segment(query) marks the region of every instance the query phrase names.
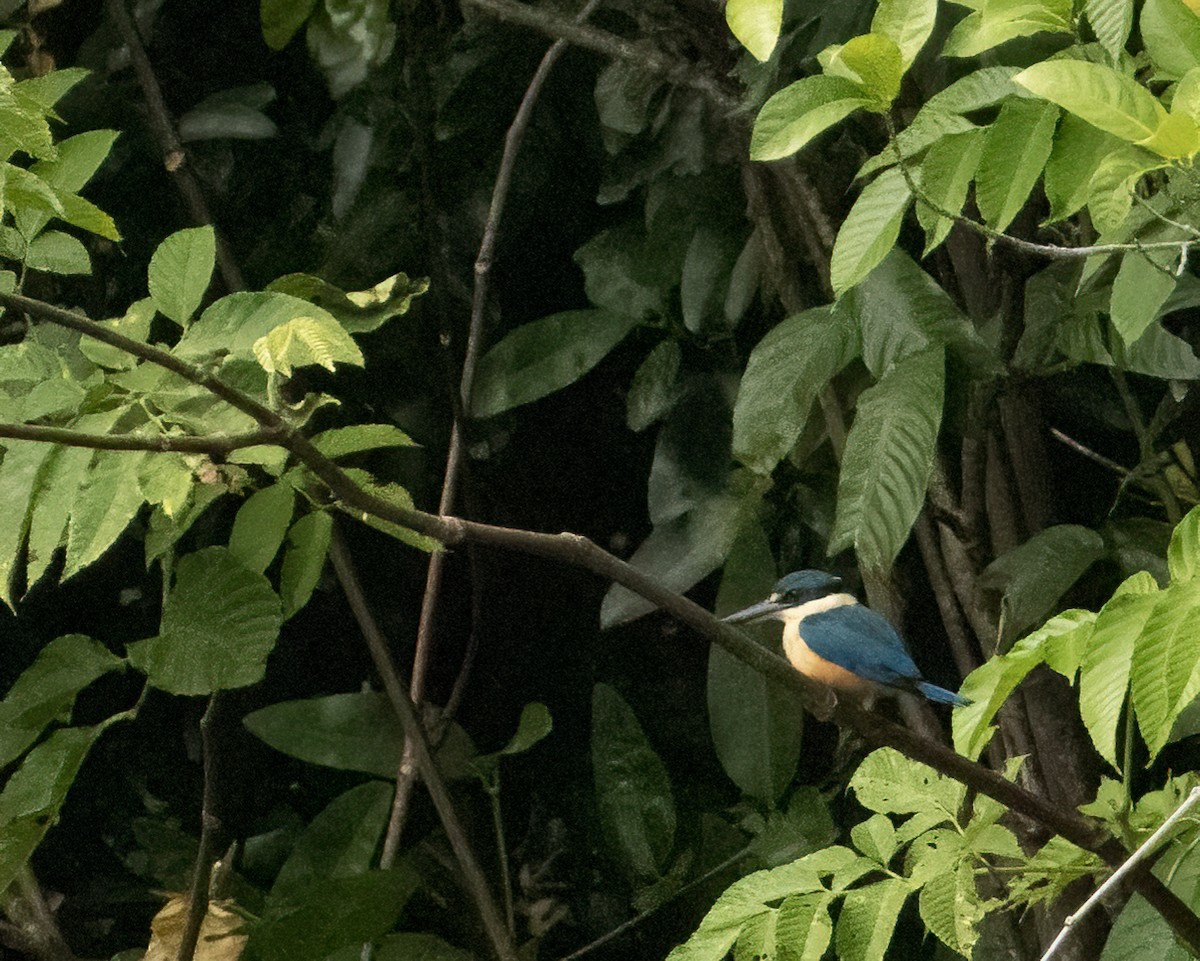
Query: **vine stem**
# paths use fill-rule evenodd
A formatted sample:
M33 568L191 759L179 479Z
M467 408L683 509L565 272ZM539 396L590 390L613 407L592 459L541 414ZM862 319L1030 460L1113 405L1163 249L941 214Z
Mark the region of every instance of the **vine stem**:
M201 830L188 898L189 906L176 957L178 961L193 961L203 922L208 913L209 897L209 885L216 853L217 833L221 827L216 812L217 794L216 785L220 756L215 746L213 729L221 712L222 699L219 691L210 696L206 710L200 722L203 780L201 814Z
M1136 251L1144 253L1159 250L1177 250L1185 257L1192 246L1200 243L1200 236L1177 240L1146 243L1137 242L1100 244L1072 247L1029 241L995 229L961 214L950 211L932 199L916 181L897 141L895 128L889 115L883 114L891 148L896 156L896 164L909 190L917 202L927 207L940 217L965 227L993 242L1002 243L1018 251L1054 260L1077 260L1095 256Z

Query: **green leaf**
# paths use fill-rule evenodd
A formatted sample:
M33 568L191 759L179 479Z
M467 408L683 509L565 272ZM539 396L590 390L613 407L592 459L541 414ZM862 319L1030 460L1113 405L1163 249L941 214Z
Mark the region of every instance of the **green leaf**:
M360 424L323 431L312 437L311 441L318 451L328 458L335 459L373 450L413 446L415 442L406 434L394 425L388 424Z
M70 513L74 510L79 492L90 476L89 469L96 451L83 448L64 447L53 445L38 474L36 484L31 491L32 500L26 559L26 581L30 588L37 583L50 567L57 550L65 542ZM75 425L78 429L98 434L107 434L121 414L120 408L84 416Z
M114 130L94 130L79 134L61 141L57 145L57 156L52 160L41 160L30 169L57 190L76 193L87 184L106 158L119 134ZM38 232L40 225L34 231L27 231L27 235Z
M1130 676L1133 702L1141 732L1153 759L1168 741L1176 714L1200 693L1200 580L1194 579L1170 585L1158 595L1158 601L1137 639Z
M894 168L883 172L862 191L838 231L830 260L830 281L836 295L840 296L860 282L881 262L895 245L904 216L912 200L912 194L901 170Z
M440 550L442 546L439 541L398 524L387 521L366 513L351 512L352 516L359 518L365 524L417 549L430 553ZM402 486L392 483L378 484L367 472L353 468L344 470L359 486L372 495L397 507L411 511L414 507L411 495Z
M358 771L390 779L394 778L399 767L403 746L403 731L394 711L383 694L371 692L329 695L317 698L276 703L247 715L243 723L256 736L277 750L312 764L344 770Z
M1004 103L996 120L987 132L976 176L976 202L985 221L996 230L1005 230L1025 204L1050 155L1058 111L1052 104L1014 98Z
M748 492L711 494L703 497L687 512L656 526L628 560L634 567L654 577L671 590L683 593L722 565L748 513L759 502L760 490L753 489ZM602 604L600 618L602 628L606 629L626 623L654 610L654 605L620 585L612 585Z
M680 304L685 326L691 332L700 333L708 329L722 329L725 322L724 306L731 272L743 246L743 238L725 229L715 229L702 224L694 231L683 261L680 283Z
M1008 66L989 66L977 70L962 77L931 96L918 113L917 120L925 113L959 114L971 113L998 105L1011 96L1028 96L1024 89L1013 83L1013 78L1020 72L1019 68Z
M837 838L839 830L833 821L828 805L817 790L811 787L800 787L790 794L786 811L775 809L768 812L765 822L750 845L751 854L762 866L771 868L790 863L801 857L828 846Z
M574 259L584 274L585 291L590 302L607 313L641 320L665 315L670 310L669 293L679 280L678 266L664 255L661 244L651 242L645 226L640 222L629 222L601 231L575 252ZM669 224L672 242L690 242L694 227L682 219Z
M263 292L239 292L228 295L211 304L198 319L187 327L174 350L177 355L190 360L210 359L214 354L252 356L255 343L294 319L307 317L317 320L323 331L339 325L331 314L319 306L286 294L267 291Z
M760 802L773 806L793 779L800 754L804 710L794 693L763 675L714 643L709 650L707 693L709 727L718 759L726 773L741 791ZM766 596L775 580L774 562L769 542L759 522L747 524L733 546L726 561L715 609L721 617ZM760 643L777 644L777 629L750 629Z
M537 702L531 702L523 706L517 730L509 741L498 753L507 756L526 752L550 734L553 726L550 712L546 706Z
M347 877L319 880L294 893L292 901L278 913L267 916L253 926L242 957L246 961L325 961L331 953L347 945L372 941L392 929L405 903L419 884L419 879L409 867L404 866L388 871L372 871Z
M978 8L955 25L943 47L943 56L972 57L1010 40L1043 32L1069 33L1073 31L1072 18L1072 0L1035 0L1024 2L1013 2L988 4L971 2L970 6Z
M394 791L392 785L382 781L369 781L341 794L310 822L279 871L267 897L266 914L278 914L288 905L297 903L314 883L365 874L370 868L387 822Z
M109 723L105 722L91 727L66 728L56 731L45 741L34 748L7 781L0 795L0 888L7 889L32 854L45 833L56 820L68 792L89 750Z
M660 877L674 845L676 825L675 805L666 769L648 741L633 711L616 690L606 684L597 684L592 692L592 757L597 807L602 828L614 852L635 881L648 882Z
M1058 525L1039 531L1024 543L1000 556L984 570L979 579L979 587L1001 592L1005 635L1000 642L1003 646L1007 639L1023 633L1046 616L1061 597L1092 565L1106 555L1104 540L1095 532L1079 525Z
M1141 36L1147 53L1154 65L1157 79L1177 79L1200 64L1200 17L1182 0L1147 0L1143 6L1139 24Z
M1176 278L1171 267L1161 261L1174 261L1178 256L1173 252L1164 256L1161 251L1152 254L1134 250L1124 254L1112 290L1110 311L1113 326L1126 344L1133 345L1154 321L1176 286Z
M813 913L828 918L827 909L833 897L821 879L833 873L850 874L859 862L867 871L877 866L847 848L835 845L774 869L755 872L738 880L725 891L705 917L697 930L686 943L675 948L668 956L667 961L722 961L744 927L758 917L776 909L773 903L812 894L820 899ZM820 961L829 933L824 931L824 944L820 924L814 922L810 930L817 940L810 946L806 941L802 957L808 961ZM802 913L792 924L801 929Z
M855 418L847 437L839 481L836 516L828 550L831 555L853 546L864 568L887 570L903 545L924 503L926 487L933 465L942 414L944 387L944 354L940 348L907 357L859 397Z
M1054 60L1035 64L1016 76L1014 82L1099 128L1129 143L1137 143L1154 136L1167 112L1152 94L1134 80L1103 64L1071 60Z
M1133 0L1085 0L1084 11L1093 32L1102 46L1114 62L1120 59L1131 30L1133 18Z
M646 357L635 374L626 398L626 418L628 427L634 431L641 431L668 412L680 395L678 376L683 353L677 340L667 339L658 344Z
M61 219L70 225L83 229L114 242L120 242L122 238L111 217L90 202L74 193L66 191L56 191L57 200L62 209Z
M901 51L895 42L882 34L872 33L853 38L823 55L823 65L827 75L842 77L858 85L873 100L872 109L886 108L898 94L904 70Z
M53 108L64 95L89 75L89 70L77 68L54 69L49 73L24 79L15 84L12 89L14 95L20 102L32 105L46 114L53 116Z
M430 283L427 278L410 279L404 272L390 276L373 287L362 291L346 292L313 275L303 274L286 275L271 282L266 289L290 295L317 305L330 312L347 331L352 334L372 332L394 317L408 313L413 298L427 292Z
M814 402L822 388L862 350L856 320L845 308L817 307L785 319L766 335L752 351L742 378L733 412L733 453L738 460L759 474L769 475L795 444L808 419Z
M555 314L522 326L506 336L480 360L469 411L474 418L486 418L546 396L575 382L600 362L638 324L636 319L602 310L576 310Z
M6 162L0 165L3 176L5 208L29 207L47 217L65 217L66 212L56 191L38 175L15 165Z
M1168 165L1165 161L1142 148L1126 144L1108 153L1098 165L1088 187L1088 210L1096 226L1104 232L1116 231L1122 225L1130 210L1134 188L1143 175Z
M727 22L732 33L759 61L766 61L770 57L778 40L783 15L783 0L731 0L727 3L725 13Z
M296 317L274 328L252 344L253 353L262 367L269 373L277 372L288 378L295 367L319 365L333 372L336 362L349 363L358 366L364 366L364 359L360 349L343 327L328 315Z
M1167 558L1172 582L1181 582L1200 575L1200 507L1194 507L1179 523L1172 534L1167 553Z
M971 699L972 703L954 712L952 719L955 750L974 759L980 756L995 730L992 722L997 712L1020 682L1036 667L1056 655L1056 651L1082 648L1084 640L1091 643L1094 615L1087 611L1071 610L1053 617L1042 627L1016 642L1009 651L990 659L970 673L961 686L960 693ZM1059 672L1073 678L1080 658L1063 658L1073 664L1067 672L1065 663L1058 663Z
M136 452L116 451L98 451L83 485L79 490L69 519L66 560L61 580L66 580L96 561L111 547L132 521L144 503L144 498L137 479L142 460L149 455Z
M263 36L268 46L273 50L279 51L286 47L296 33L310 17L318 0L260 0L260 19Z
M280 594L282 599L284 620L288 619L306 605L319 580L330 545L333 521L327 512L315 511L300 518L290 529L280 572Z
M69 712L78 693L100 677L123 666L124 662L97 642L83 635L73 634L56 638L43 647L33 664L22 672L0 703L0 767L7 767L35 742L46 727Z
M844 298L845 307L858 323L862 344L862 361L876 378L882 377L898 363L910 356L932 348L945 346L962 355L962 359L978 372L997 367L994 355L943 288L902 251L893 250L867 278Z
M3 460L0 464L0 500L7 507L0 515L0 597L9 607L13 608L14 576L28 529L28 519L37 478L52 450L51 445L28 441L6 441Z
M197 695L254 684L263 678L267 659L278 637L281 620L279 599L264 576L247 570L225 547L209 547L180 558L174 567L175 580L164 605L159 636L128 645L131 664L146 673L151 685L171 693Z
M755 121L751 138L750 155L753 160L763 161L781 159L797 152L816 136L857 110L872 104L872 100L859 85L841 77L821 75L803 78L773 95L763 106Z
M1098 752L1114 767L1120 767L1117 754L1117 735L1129 686L1135 643L1159 600L1155 593L1118 593L1102 609L1096 620L1081 666L1079 702L1081 717Z
M1157 961L1188 961L1193 956L1179 940L1158 910L1140 895L1134 894L1116 918L1099 961L1142 961L1147 958L1153 958ZM1161 877L1184 903L1193 904L1200 893L1200 860L1195 847L1188 845L1178 858L1172 850L1157 863L1153 872Z
M1058 222L1079 211L1087 202L1090 182L1103 159L1111 153L1119 141L1114 137L1073 114L1063 114L1056 131L1050 156L1046 163L1044 175L1044 189L1051 208L1046 223Z
M907 70L917 56L932 32L937 13L937 0L880 0L871 23L871 32L889 38L899 49L902 55L903 69Z
M932 813L947 821L954 821L957 817L965 795L965 787L925 765L911 760L892 748L881 748L866 757L849 782L860 804L877 813L894 815Z
M186 459L180 454L159 453L142 460L138 475L138 482L147 503L160 507L167 516L175 517L185 508L197 480Z
M965 202L969 187L979 165L985 138L983 131L977 129L942 137L931 146L921 163L918 172L923 194L937 207L952 213L960 212ZM929 254L945 240L955 222L937 212L918 197L916 208L917 217L926 233L925 256Z
M186 327L199 306L210 284L215 264L215 231L210 225L177 231L165 239L155 251L150 260L148 278L150 296L159 312L182 327Z
M820 893L789 896L780 906L776 923L776 937L780 944L787 945L789 953L779 955L789 961L820 961L825 956L833 934L833 926L828 910L832 899L829 895Z
M835 940L838 956L843 961L882 961L893 934L900 911L909 895L914 889L907 880L893 878L851 890L846 896L836 924Z
M91 264L90 257L85 247L77 238L59 231L46 231L33 238L28 246L25 258L25 266L30 269L66 275L86 275L91 273Z
M279 482L254 493L240 508L235 518L229 539L228 553L248 570L257 573L264 572L276 555L286 536L294 510L295 494L289 484Z

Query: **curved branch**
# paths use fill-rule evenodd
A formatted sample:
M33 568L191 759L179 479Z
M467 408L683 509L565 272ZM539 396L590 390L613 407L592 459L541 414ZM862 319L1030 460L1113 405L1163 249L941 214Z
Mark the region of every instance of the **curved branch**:
M124 337L81 316L34 299L12 294L0 294L0 303L93 336L170 370L210 391L280 434L277 442L313 471L352 512L393 522L452 546L475 544L516 551L579 567L626 587L752 667L795 692L810 709L828 705L829 690L797 673L785 660L716 618L713 614L580 535L571 533L551 534L497 526L429 513L391 503L364 490L334 462L322 454L301 431L290 426L276 413L214 375L161 350ZM1094 852L1114 866L1123 863L1129 855L1125 848L1096 822L1070 809L1061 809L1022 788L983 765L955 753L952 749L848 702L836 704L831 715L837 724L856 729L869 744L891 747L1037 821L1078 846ZM1157 909L1178 936L1200 957L1200 918L1160 880L1143 868L1133 875L1133 886Z

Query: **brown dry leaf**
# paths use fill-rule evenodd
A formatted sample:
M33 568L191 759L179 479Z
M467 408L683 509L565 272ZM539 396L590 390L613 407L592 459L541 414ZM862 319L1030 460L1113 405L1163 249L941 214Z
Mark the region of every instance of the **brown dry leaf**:
M234 932L243 924L243 918L216 902L210 902L201 930L194 957L195 961L239 961L248 936ZM171 898L151 921L151 939L143 961L175 961L186 921L188 899L181 894Z

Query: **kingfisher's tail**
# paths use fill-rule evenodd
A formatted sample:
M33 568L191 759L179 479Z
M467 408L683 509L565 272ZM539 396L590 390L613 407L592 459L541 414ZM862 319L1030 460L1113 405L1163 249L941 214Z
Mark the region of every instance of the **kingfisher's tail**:
M961 707L971 704L971 700L961 695L925 681L921 681L916 684L916 689L928 699L937 703L946 703Z

